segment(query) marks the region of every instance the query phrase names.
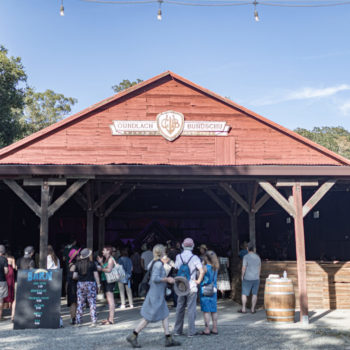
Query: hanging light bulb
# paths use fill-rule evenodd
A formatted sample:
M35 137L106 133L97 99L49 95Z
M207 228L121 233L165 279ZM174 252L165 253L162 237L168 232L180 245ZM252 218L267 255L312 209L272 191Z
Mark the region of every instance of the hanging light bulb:
M259 18L258 12L256 8L256 5L259 3L255 0L254 0L253 5L254 3L254 18L256 22L259 22L260 19Z
M61 1L60 12L60 16L64 16L64 11L63 0Z
M160 22L162 19L162 15L161 6L163 2L163 0L158 0L159 3L159 7L157 15L157 18Z

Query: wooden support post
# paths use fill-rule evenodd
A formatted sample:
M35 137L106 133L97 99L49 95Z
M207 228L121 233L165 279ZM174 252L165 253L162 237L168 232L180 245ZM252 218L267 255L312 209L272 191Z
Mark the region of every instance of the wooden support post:
M40 244L39 267L45 270L47 267L47 253L48 239L49 217L48 209L49 205L50 193L49 186L47 182L43 180L43 184L41 186L41 209L40 232Z
M251 211L249 214L249 238L250 242L254 243L255 246L256 240L256 220L255 222L256 217L255 212Z
M231 202L232 214L230 217L231 235L231 252L232 254L231 267L233 271L238 265L238 223L238 219L237 221L238 216L238 212L237 203L236 202L232 203Z
M304 232L303 215L302 188L299 182L295 182L292 189L295 211L294 222L295 220L295 232L296 250L297 264L298 278L298 282L300 305L300 321L303 323L308 323L308 301L306 281L306 265L305 242Z
M86 246L93 251L93 237L94 215L94 204L93 206L94 198L94 190L92 182L88 182L86 188L86 197L87 201L86 216L87 220L86 229Z
M86 244L87 248L91 249L93 252L93 232L94 216L94 212L92 209L88 209L87 212L87 220L86 231L87 229L86 235L87 233Z
M99 251L101 252L105 244L105 218L106 218L104 213L101 212L100 216L99 217Z

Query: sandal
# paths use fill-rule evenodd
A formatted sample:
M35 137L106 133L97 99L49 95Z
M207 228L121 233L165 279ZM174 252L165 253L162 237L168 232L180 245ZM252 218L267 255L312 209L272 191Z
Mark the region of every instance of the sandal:
M105 320L101 322L101 325L110 325L114 324L114 323L108 320Z
M241 308L240 310L236 311L239 313L246 314L247 312L242 310Z
M210 331L209 333L204 332L206 331L202 331L198 334L203 335L210 336L211 335Z
M216 335L218 335L218 332L211 331L211 334Z
M256 312L256 310L250 312L253 314L257 313Z

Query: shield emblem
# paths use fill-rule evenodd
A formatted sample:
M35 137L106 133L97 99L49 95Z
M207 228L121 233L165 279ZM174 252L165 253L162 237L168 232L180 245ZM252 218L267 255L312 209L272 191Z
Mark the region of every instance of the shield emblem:
M184 128L184 115L181 113L173 111L167 111L161 113L157 115L157 123L158 131L163 137L169 141L173 141L180 136Z

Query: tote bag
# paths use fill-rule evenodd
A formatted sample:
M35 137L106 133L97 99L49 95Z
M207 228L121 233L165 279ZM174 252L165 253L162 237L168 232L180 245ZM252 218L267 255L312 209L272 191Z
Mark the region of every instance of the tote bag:
M125 272L123 266L119 264L117 264L114 258L112 258L114 263L114 265L110 273L106 272L105 273L107 283L112 283L121 281L125 279Z

